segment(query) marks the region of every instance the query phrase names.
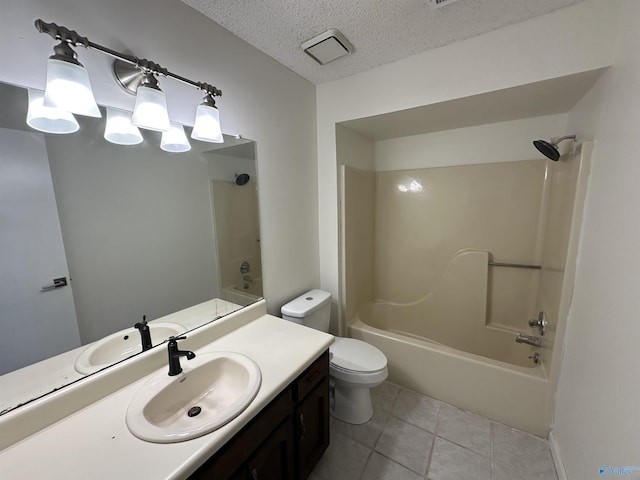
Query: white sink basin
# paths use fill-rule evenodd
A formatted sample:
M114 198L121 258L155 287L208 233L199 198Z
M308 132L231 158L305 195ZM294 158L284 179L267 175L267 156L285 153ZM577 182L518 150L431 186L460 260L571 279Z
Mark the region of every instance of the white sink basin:
M132 327L115 333L93 343L80 353L75 362L74 367L79 373L90 374L142 351L142 345L139 331ZM148 323L153 346L161 343L171 336L176 336L187 330L182 325L166 322Z
M133 397L126 414L126 422L129 429L135 436L143 440L158 443L170 443L188 440L207 434L223 426L240 414L253 400L257 394L261 384L261 373L259 367L253 360L242 354L232 352L200 353L192 360L181 359L183 372L175 376L169 376L166 370L159 371L147 380Z

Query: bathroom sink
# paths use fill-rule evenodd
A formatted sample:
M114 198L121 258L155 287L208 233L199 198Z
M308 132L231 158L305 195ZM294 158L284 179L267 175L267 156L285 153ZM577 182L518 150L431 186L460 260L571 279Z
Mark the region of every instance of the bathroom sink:
M93 343L80 353L75 362L74 367L79 373L90 374L142 351L140 332L132 327L115 333ZM152 341L154 346L163 342L169 337L178 335L186 330L182 325L166 322L148 323Z
M261 372L258 366L253 360L242 354L232 352L200 353L192 360L182 360L183 372L175 376L169 376L166 370L159 371L149 378L134 396L126 413L126 423L132 434L143 440L158 443L170 443L188 440L207 434L225 425L246 409L256 396L261 384Z

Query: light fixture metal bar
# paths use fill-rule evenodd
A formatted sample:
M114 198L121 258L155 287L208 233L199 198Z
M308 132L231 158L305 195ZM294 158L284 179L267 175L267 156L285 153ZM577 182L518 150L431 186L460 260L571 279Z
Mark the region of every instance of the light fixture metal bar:
M53 23L47 23L40 19L35 20L35 28L41 33L45 33L49 35L54 39L64 41L73 46L81 46L99 51L103 53L131 64L144 71L173 78L181 82L197 88L213 96L222 96L222 91L210 84L202 82L195 81L174 73L154 62L146 59L141 59L131 55L127 55L91 41L86 37L80 35L75 31Z

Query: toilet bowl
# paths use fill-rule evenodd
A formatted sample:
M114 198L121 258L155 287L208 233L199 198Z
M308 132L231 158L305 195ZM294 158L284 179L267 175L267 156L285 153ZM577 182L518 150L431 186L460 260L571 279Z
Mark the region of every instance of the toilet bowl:
M334 398L332 414L337 418L343 421L354 424L361 424L366 422L373 416L373 408L371 398L370 389L381 384L388 377L387 360L383 353L375 347L360 340L336 337L334 343L330 348L330 379L332 383Z
M349 338L336 337L330 349L330 362L329 369L332 400L331 405L331 412L333 416L348 423L357 424L365 423L373 416L373 410L370 389L382 383L388 377L387 360L384 354L377 348L360 340ZM329 331L331 293L320 290L311 290L283 306L281 310L283 319L325 332Z

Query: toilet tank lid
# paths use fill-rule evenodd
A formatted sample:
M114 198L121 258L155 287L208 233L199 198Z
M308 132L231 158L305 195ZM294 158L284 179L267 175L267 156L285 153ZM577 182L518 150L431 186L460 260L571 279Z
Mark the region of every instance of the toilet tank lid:
M317 289L309 291L284 305L281 309L281 313L290 317L301 318L310 314L322 307L330 301L331 293Z

